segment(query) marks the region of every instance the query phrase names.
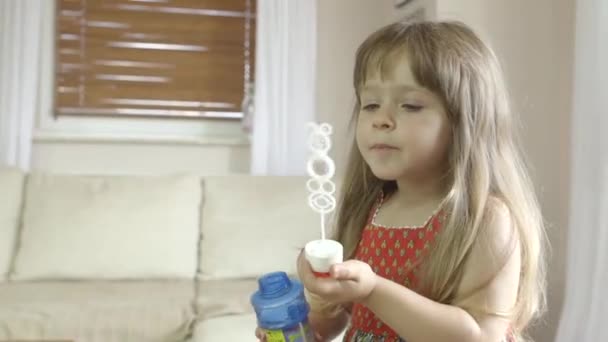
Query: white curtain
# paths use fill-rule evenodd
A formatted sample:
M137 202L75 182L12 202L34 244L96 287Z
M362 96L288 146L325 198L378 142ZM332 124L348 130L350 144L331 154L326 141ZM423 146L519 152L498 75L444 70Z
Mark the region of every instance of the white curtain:
M29 169L31 157L32 135L37 105L39 82L40 50L41 40L42 0L0 0L0 164L15 166L25 170Z
M577 7L576 22L574 101L571 126L572 132L572 173L571 208L568 245L567 276L565 303L556 341L561 342L579 341L584 342L608 341L608 128L608 0L578 0Z
M255 112L253 117L252 138L252 155L251 166L253 174L278 175L304 175L307 155L306 145L307 123L314 120L315 105L316 41L316 0L258 0L257 18L255 88Z

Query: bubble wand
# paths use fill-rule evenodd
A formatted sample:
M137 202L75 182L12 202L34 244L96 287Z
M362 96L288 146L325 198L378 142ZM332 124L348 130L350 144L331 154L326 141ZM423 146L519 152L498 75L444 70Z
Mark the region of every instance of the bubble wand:
M335 183L331 180L335 173L335 162L329 157L328 153L331 148L331 142L332 126L326 123L318 124L310 123L311 132L308 141L311 156L307 163L307 173L311 177L306 184L308 190L309 190L308 203L311 208L320 215L321 239L319 240L310 241L305 247L305 255L312 267L314 273L318 276L325 277L329 276L329 269L333 264L342 262L343 258L343 247L339 242L332 240L326 239L326 216L335 210L336 204L335 194L336 188Z
M307 164L307 172L310 177L306 185L310 193L308 199L309 206L316 212L320 214L321 226L321 234L323 241L326 237L326 232L325 221L326 215L334 211L336 206L335 193L335 184L331 179L335 173L335 165L333 160L329 157L328 153L331 148L331 141L332 127L326 123L319 125L310 123L311 131L308 143L311 154Z

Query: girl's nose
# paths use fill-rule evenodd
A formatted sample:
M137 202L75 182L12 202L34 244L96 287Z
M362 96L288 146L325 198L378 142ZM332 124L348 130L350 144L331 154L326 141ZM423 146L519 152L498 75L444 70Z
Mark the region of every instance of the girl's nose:
M376 112L373 119L373 126L375 129L384 130L390 130L394 128L394 122L392 117L388 112L387 110L383 110Z

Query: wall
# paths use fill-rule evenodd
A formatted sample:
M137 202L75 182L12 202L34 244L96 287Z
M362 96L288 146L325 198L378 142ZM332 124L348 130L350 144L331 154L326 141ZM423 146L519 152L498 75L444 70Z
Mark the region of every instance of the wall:
M140 139L131 142L114 139L108 140L90 139L76 140L67 140L62 138L36 140L33 147L33 155L32 168L36 170L42 170L65 173L88 174L162 174L178 172L192 172L205 175L221 175L229 173L248 173L249 159L249 147L245 144L199 143L180 140L171 143L164 140L146 142Z
M494 48L502 60L516 109L519 114L523 130L522 135L524 148L532 167L532 171L548 226L548 235L553 251L549 266L549 310L545 323L534 330L535 340L539 342L549 342L553 340L561 311L565 282L565 272L566 240L568 225L569 200L570 138L569 128L572 94L572 82L574 35L574 0L540 0L536 1L516 0L511 1L465 0L460 1L438 0L438 18L460 19L478 29Z
M369 34L391 21L392 0L335 0L325 1L319 0L318 5L318 28L317 111L319 120L331 123L334 127L334 146L331 153L336 159L338 171L342 170L347 156L348 149L351 144L348 127L354 103L354 91L352 85L352 75L354 68L354 60L356 49Z
M246 142L216 143L202 142L186 139L152 139L147 142L145 138L137 137L133 138L125 137L100 138L92 137L70 138L68 134L55 137L35 136L32 152L32 169L64 173L91 174L158 174L178 172L191 172L207 175L217 175L248 172L249 166L249 148Z
M247 172L249 163L248 140L241 129L240 122L184 120L138 119L110 119L87 117L63 117L55 118L53 114L54 62L54 18L55 14L54 1L44 1L43 6L42 26L44 32L42 37L39 95L36 101L39 109L36 121L32 151L32 169L66 173L99 174L146 174L180 172L191 172L199 174L221 174Z
M227 123L204 126L192 121L175 123L165 122L122 120L115 124L89 119L76 120L63 118L56 121L51 114L51 101L48 89L52 88L52 30L48 30L43 69L43 81L41 87L40 112L33 147L33 169L58 172L79 173L127 173L131 174L182 171L189 171L205 174L215 174L249 172L249 145L246 137L240 134L238 124ZM347 122L351 112L353 95L350 82L356 48L366 35L389 21L392 0L342 0L322 1L318 0L318 11L317 110L319 120L330 122L336 127L334 155L342 162L347 143ZM52 26L47 17L45 25Z

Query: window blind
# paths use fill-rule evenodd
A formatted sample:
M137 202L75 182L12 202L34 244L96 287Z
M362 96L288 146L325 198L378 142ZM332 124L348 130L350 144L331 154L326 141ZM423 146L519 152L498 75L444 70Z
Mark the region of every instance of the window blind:
M55 115L191 118L242 119L241 105L248 82L252 82L255 51L255 0L57 0L56 34Z

